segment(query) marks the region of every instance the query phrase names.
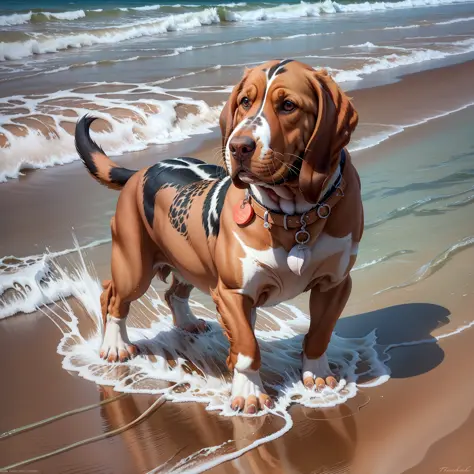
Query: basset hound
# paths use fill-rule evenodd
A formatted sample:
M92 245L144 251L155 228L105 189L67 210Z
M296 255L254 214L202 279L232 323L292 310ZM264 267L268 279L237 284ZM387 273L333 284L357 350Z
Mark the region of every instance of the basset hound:
M326 352L332 332L351 292L350 268L354 265L363 230L363 213L359 176L345 148L358 122L358 116L350 100L326 72L292 60L274 60L248 70L233 90L220 118L225 168L190 158L168 159L139 171L125 169L112 162L90 137L89 129L94 117L85 116L77 124L75 135L77 151L92 176L104 185L121 191L111 226L112 237L111 280L104 283L101 304L105 328L100 356L110 362L125 361L137 354L137 347L127 338L126 321L130 304L144 294L156 274L163 282L172 273L171 285L165 296L177 327L193 332L206 331L206 323L193 315L188 300L193 287L212 295L222 325L231 343L227 364L233 374L231 408L251 414L274 404L265 391L259 374L260 354L254 331L257 307L275 305L310 290L310 327L303 344L302 381L308 389L334 388L338 383L329 366Z

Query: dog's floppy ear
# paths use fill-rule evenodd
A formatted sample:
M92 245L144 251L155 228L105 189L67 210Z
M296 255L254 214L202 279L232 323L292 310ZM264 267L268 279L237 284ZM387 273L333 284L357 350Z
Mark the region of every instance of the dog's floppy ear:
M235 124L234 125L235 114L238 106L237 102L237 98L239 94L243 87L245 81L251 69L246 69L244 73L243 77L239 83L234 87L228 100L224 106L220 114L219 123L221 131L222 139L222 145L225 149L228 140L234 128Z
M328 74L326 70L310 71L309 79L316 95L318 108L316 124L311 137L306 146L304 157L300 172L299 187L306 201L313 203L317 203L328 179L335 170L338 163L337 159L341 151L349 142L351 135L358 123L358 115L349 99Z

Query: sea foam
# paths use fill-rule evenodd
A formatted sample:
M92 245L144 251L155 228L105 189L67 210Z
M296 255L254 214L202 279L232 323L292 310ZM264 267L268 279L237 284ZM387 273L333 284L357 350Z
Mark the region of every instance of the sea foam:
M153 286L139 301L134 303L128 323L130 339L140 347L141 355L125 363L108 364L98 357L98 353L103 329L99 299L101 288L93 269L76 242L75 247L65 252L75 251L72 269L63 268L53 257L50 262L51 285L58 284L60 289L54 299L59 301L53 304L47 298L41 304L51 303L41 309L62 333L57 349L62 358L63 368L99 385L111 386L117 392L151 394L171 402L191 402L205 404L207 411L215 411L225 417L258 417L269 414L282 421L277 429L263 434L254 430L254 435L243 443L231 439L214 446L204 446L186 457L178 456L151 471L155 473L166 472L201 472L241 455L254 448L280 437L292 428L293 420L288 408L295 403L309 408L330 408L353 399L356 411L367 402L367 397L355 398L361 388L366 391L389 380L390 371L387 365L392 349L409 345L432 344L472 328L474 321L429 339L408 341L393 344L379 345L375 330L363 337L347 338L333 334L327 352L329 363L341 381L334 390L327 388L320 392L306 389L301 382L301 345L309 324L309 316L291 304L281 304L275 307L258 310L256 333L262 356L261 374L264 386L273 393L276 408L253 415L244 415L233 412L229 405L231 377L225 365L225 359L228 352L228 342L216 318L214 311L197 301L191 301L191 308L196 315L206 320L211 330L203 335L191 335L175 328L169 309ZM81 318L89 318L94 330L82 333ZM445 254L436 259L436 264L442 264ZM67 296L73 296L77 304L72 305ZM472 244L472 238L462 243L466 246Z

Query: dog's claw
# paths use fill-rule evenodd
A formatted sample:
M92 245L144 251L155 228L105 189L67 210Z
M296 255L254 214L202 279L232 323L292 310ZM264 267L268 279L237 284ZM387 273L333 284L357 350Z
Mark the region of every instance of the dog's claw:
M231 409L236 412L242 412L242 411L246 414L254 415L266 408L271 409L275 406L271 398L266 394L260 394L258 397L254 395L249 395L246 399L241 396L234 397L231 402Z
M127 344L119 348L115 347L104 347L100 349L99 355L101 359L105 360L110 363L117 362L125 362L134 358L139 352L137 347L133 344Z
M241 396L237 397L236 397L232 400L231 405L232 410L238 412L243 410L244 409L245 401L244 397L239 397Z
M333 390L338 386L338 380L333 376L329 376L325 378L319 377L305 377L303 383L306 389L311 390L315 390L319 392L323 391L327 387Z

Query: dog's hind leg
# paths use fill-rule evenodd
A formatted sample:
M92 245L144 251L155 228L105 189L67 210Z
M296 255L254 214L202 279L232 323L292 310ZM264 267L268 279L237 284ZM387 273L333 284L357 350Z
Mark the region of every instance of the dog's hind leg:
M104 290L101 296L101 304L104 323L104 331L102 344L100 350L100 357L110 362L125 361L135 356L138 352L136 346L130 343L126 328L126 321L131 303L141 297L149 287L154 274L153 268L154 246L144 227L134 201L127 196L123 196L123 191L117 206L117 214L111 220L112 240L112 257L111 262L112 280L104 282Z
M206 331L207 326L204 320L196 318L191 309L189 303L189 297L191 292L194 287L188 283L181 279L177 275L173 273L171 286L170 287L165 294L165 299L172 313L173 319L175 326L192 333L198 333Z

